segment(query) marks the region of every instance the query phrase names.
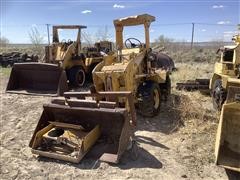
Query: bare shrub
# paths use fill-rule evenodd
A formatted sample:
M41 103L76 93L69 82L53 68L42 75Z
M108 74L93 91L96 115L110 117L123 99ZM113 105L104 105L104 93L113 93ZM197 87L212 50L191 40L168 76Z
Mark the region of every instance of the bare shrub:
M87 46L91 47L94 43L94 37L92 37L92 35L86 31L82 31L82 36L87 45Z
M181 131L185 131L185 133L190 134L193 132L204 131L205 128L208 128L208 124L209 125L213 123L214 125L217 121L219 116L217 115L215 111L211 110L208 100L204 100L206 97L198 92L192 92L192 93L181 91L181 93L173 94L172 95L168 103L169 108L171 108L172 119L173 118L175 119L172 128L171 132L173 132L183 126L186 127Z
M5 47L9 44L9 40L5 37L0 37L0 43L1 47Z
M186 40L176 41L176 40L172 38L166 37L164 35L160 35L155 41L152 45L153 49L157 51L160 51L167 54L176 62L182 62L180 63L188 62L186 63L193 62L201 62L214 63L220 58L218 53L217 55L216 53L217 49L225 45L223 41L218 39L213 40L209 42L204 42L194 43L194 46L192 50L190 44L191 43L184 41Z
M44 40L43 36L41 36L41 35L36 27L33 27L29 33L29 37L31 42L33 46L32 49L34 53L38 55L43 56L44 50L43 46Z
M112 36L110 32L109 31L108 27L106 25L104 28L98 29L97 33L96 34L96 41L106 41L110 40Z

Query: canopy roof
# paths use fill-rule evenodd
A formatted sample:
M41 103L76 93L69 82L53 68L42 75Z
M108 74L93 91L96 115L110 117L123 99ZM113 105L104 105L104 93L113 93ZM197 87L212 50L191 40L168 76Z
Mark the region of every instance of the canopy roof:
M234 49L238 47L238 45L228 45L223 47L225 48L223 49Z
M79 25L57 25L53 26L53 28L60 29L80 29L87 28L87 26Z
M127 17L114 20L114 25L121 26L132 26L139 25L147 23L151 23L151 22L155 21L155 17L148 14L144 14L140 15L132 16Z

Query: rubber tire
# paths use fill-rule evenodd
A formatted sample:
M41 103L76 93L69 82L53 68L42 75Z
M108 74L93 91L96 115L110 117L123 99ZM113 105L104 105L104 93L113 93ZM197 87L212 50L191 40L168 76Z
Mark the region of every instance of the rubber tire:
M222 86L222 80L220 79L216 79L218 80L215 80L212 91L212 98L213 108L219 111L221 111L222 106L225 100L226 99L224 90ZM217 94L218 92L218 96Z
M89 68L89 72L87 76L86 75L86 80L89 82L93 83L92 73L94 69L98 64L99 63L96 63L92 64Z
M138 159L139 155L139 148L136 141L134 140L132 140L131 144L132 142L132 146L130 150L129 149L130 155L131 160L136 161Z
M158 84L153 82L146 82L145 85L140 85L140 87L138 89L138 98L140 99L138 102L138 106L137 104L138 109L138 113L144 117L152 117L157 116L160 110L161 102L161 93L160 88ZM156 109L154 106L154 92L155 88L158 92L159 94L159 105Z
M72 85L76 87L82 87L85 83L86 79L86 75L84 69L83 70L82 66L75 66L71 68L68 71L68 79L71 85ZM83 78L82 82L80 82L78 81L78 77L76 77L80 74L78 73L82 73L83 77Z
M169 75L167 75L166 78L166 82L162 84L159 84L162 96L161 96L162 98L160 99L166 102L169 98L171 94L171 80Z

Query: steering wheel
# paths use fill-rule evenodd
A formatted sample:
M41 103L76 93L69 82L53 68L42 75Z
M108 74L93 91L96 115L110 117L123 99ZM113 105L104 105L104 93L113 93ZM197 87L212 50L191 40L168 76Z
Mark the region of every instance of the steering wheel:
M126 48L128 49L133 48L137 48L142 46L142 45L141 41L135 38L129 38L125 40L125 44L124 42ZM135 43L131 42L133 41L137 42ZM130 47L129 45L130 43Z
M70 44L72 43L72 40L70 39L68 39L67 43Z
M65 39L62 39L61 43L64 43L62 44L66 43L66 40Z

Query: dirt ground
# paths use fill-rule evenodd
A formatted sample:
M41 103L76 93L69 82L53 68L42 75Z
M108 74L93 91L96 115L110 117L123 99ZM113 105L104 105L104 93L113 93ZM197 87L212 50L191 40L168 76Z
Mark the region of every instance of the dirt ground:
M137 117L138 123L136 134L136 139L139 147L138 152L139 156L137 160L132 160L126 152L123 157L119 165L112 165L102 162L98 162L90 157L84 158L80 164L73 164L45 158L34 157L28 145L34 129L42 111L42 104L50 101L51 97L32 96L9 94L4 93L8 78L3 74L1 74L1 130L0 134L1 144L0 150L1 154L1 179L237 179L237 176L228 175L223 168L215 166L214 161L214 148L215 136L217 125L217 116L210 106L211 102L210 97L202 95L198 92L192 93L184 93L180 96L180 92L174 91L172 96L169 102L162 105L161 113L155 118L147 118ZM193 110L189 109L180 112L179 108L183 105L182 101L185 97L185 102L192 102L198 104L201 108L201 112L193 116L189 114ZM185 108L189 108L189 104L186 104Z

